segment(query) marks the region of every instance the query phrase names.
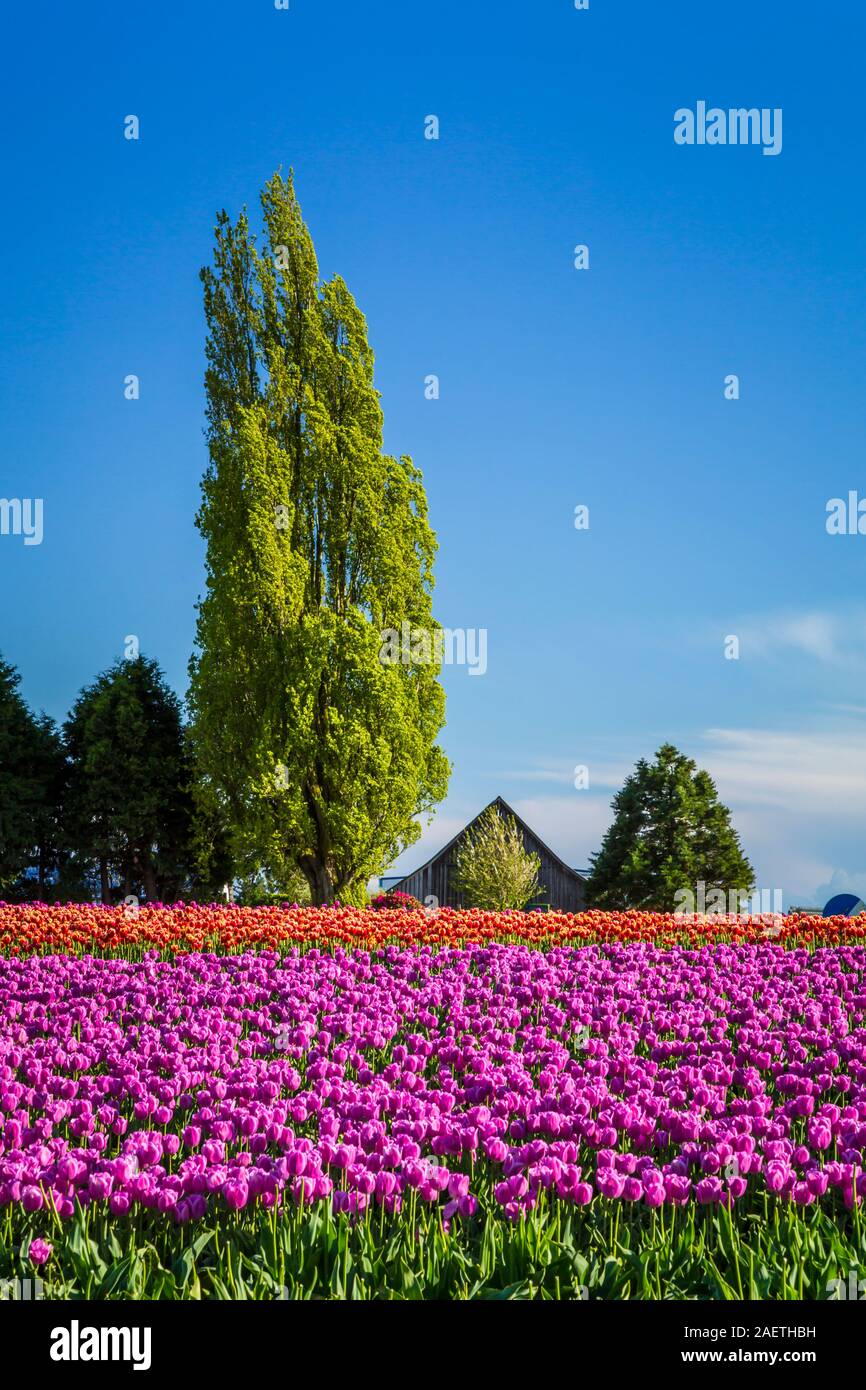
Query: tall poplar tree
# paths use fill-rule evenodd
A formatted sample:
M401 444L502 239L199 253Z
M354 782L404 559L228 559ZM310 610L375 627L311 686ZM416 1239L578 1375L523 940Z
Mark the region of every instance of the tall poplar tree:
M628 908L675 911L678 891L686 888L696 895L698 883L703 882L707 890L718 889L746 894L754 884L754 870L743 852L727 808L719 800L712 777L669 743L660 748L652 764L642 758L613 800L614 819L597 854L593 858L587 894L588 905L615 910Z
M259 250L245 211L233 225L225 211L217 218L213 264L201 272L208 332L206 384L209 461L197 523L206 543L207 590L199 605L196 650L191 663L190 705L201 783L228 818L238 859L254 857L275 876L300 868L314 901L349 900L421 833L416 816L431 810L447 789L448 764L436 740L445 719L436 660L382 661L382 632L408 622L416 629L434 632L431 602L434 542L420 473L408 457L394 458L382 450L382 417L365 320L340 276L321 284L314 248L295 196L293 180L276 174L261 192L264 238Z

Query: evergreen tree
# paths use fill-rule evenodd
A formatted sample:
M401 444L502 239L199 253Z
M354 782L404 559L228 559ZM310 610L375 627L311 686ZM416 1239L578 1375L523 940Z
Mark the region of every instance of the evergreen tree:
M64 727L70 770L66 825L71 844L81 858L97 863L102 901L111 901L114 880L118 882L123 896L144 894L149 901L176 897L188 880L192 855L192 815L191 770L178 700L165 681L156 662L140 656L132 660L121 660L81 692Z
M669 743L660 748L652 765L642 758L613 801L614 819L593 862L586 900L590 906L611 909L638 908L648 910L673 911L678 906L676 894L683 888L696 895L698 882L704 882L708 893L713 888L747 894L754 884L754 870L742 850L738 836L731 823L729 811L720 803L711 777Z
M44 888L52 870L57 868L61 852L59 818L64 762L61 744L52 720L44 715L34 717L19 692L20 677L15 668L0 658L0 893L11 898L26 896Z
M314 902L363 897L366 882L420 835L417 815L430 810L446 791L448 765L436 742L445 714L437 659L382 660L383 631L409 624L432 635L432 565L435 549L421 477L408 458L395 459L382 451L382 417L365 321L340 277L320 285L315 251L289 179L276 175L263 189L264 247L258 251L245 212L233 226L225 212L217 220L213 266L202 271L207 326L207 430L210 457L197 524L207 543L207 591L199 606L196 653L191 664L190 703L198 768L231 827L236 861L264 865L277 882L302 871Z
M34 720L31 785L34 796L34 818L33 822L35 891L41 899L45 896L49 883L54 884L68 874L69 856L63 826L63 809L68 781L68 771L62 737L53 720L43 713Z

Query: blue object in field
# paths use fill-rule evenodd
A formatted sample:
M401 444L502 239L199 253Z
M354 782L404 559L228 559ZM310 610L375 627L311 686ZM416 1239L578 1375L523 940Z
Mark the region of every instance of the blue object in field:
M852 894L844 893L835 896L827 903L823 911L823 917L838 916L854 916L866 911L866 903Z

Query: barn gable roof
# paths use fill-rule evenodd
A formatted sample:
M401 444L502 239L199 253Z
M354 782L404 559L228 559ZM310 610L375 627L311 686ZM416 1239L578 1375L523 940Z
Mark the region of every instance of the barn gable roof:
M445 846L422 865L402 877L400 883L423 872L427 867L446 858L454 847L476 824L487 811L494 807L502 814L512 817L523 834L557 865L565 873L583 883L588 882L585 876L567 864L551 850L501 796L497 796L458 832ZM393 887L399 889L399 883Z

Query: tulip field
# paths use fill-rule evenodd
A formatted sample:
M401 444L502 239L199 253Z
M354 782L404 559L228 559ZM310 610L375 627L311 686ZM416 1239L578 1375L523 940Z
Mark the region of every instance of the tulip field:
M861 919L685 919L649 913L495 913L174 905L136 909L0 904L0 1281L40 1275L47 1297L135 1299L455 1298L514 1299L827 1299L866 1274L866 926Z

